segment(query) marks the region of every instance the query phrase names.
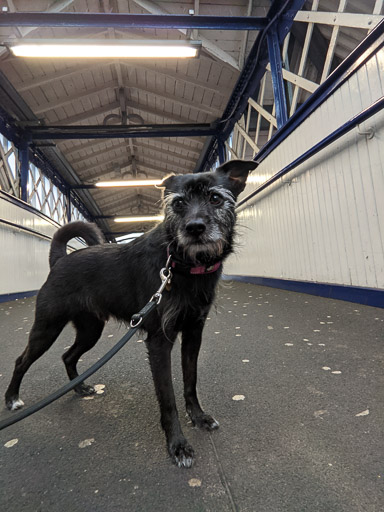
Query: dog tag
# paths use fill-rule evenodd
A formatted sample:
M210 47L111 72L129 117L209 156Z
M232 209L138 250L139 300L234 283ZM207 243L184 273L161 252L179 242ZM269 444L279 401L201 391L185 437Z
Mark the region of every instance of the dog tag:
M170 291L171 289L171 283L168 282L166 285L166 287L165 287L167 291Z

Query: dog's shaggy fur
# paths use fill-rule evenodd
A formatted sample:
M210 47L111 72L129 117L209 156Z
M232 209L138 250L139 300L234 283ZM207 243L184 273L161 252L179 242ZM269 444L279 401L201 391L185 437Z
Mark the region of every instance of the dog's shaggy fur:
M235 202L238 195L244 188L249 171L257 166L254 162L234 160L223 165L213 172L172 176L164 180L165 220L154 229L129 244L123 245L102 243L102 234L95 225L75 221L59 229L53 238L49 260L51 271L37 298L35 319L26 349L16 361L14 373L5 397L7 407L12 410L24 405L19 398L19 388L25 372L53 343L68 322L72 321L76 330L75 343L63 356L69 379L78 376L76 366L80 356L93 347L100 337L105 323L111 316L129 323L131 316L143 307L160 284L159 272L171 254L173 276L170 289L164 292L160 305L142 324L148 335L146 342L157 396L161 413L161 423L166 435L168 450L173 461L180 466L188 467L192 465L194 452L183 435L177 413L171 375L171 349L178 333L182 332L182 363L186 409L194 424L209 431L218 427L216 420L201 409L196 393L197 361L205 320L214 298L216 286L221 274L219 264L232 252L235 222ZM73 237L82 237L90 247L66 255L66 245ZM81 394L90 394L95 390L83 382L74 389Z

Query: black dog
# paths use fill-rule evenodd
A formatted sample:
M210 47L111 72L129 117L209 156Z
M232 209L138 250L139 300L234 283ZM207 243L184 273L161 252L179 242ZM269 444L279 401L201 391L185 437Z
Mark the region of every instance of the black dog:
M144 306L160 284L159 272L171 255L172 281L157 309L151 313L142 325L148 336L146 342L157 396L161 413L161 423L166 435L168 450L176 465L188 467L192 466L194 451L183 435L177 413L171 375L171 351L178 332L182 332L182 363L186 409L194 425L209 430L218 428L218 423L201 409L196 392L197 362L205 320L214 298L216 286L221 274L221 262L232 252L235 221L235 202L238 195L244 188L249 171L257 166L253 161L232 160L224 164L213 172L172 176L164 180L165 220L154 229L127 245L103 244L102 234L96 226L87 223L73 222L59 229L53 237L49 259L52 270L37 297L35 319L26 349L16 361L14 373L5 396L7 408L14 410L24 405L19 398L19 388L25 372L54 342L66 324L71 320L77 330L74 344L63 356L69 379L78 376L76 366L80 357L95 345L101 335L105 323L110 316L126 321ZM66 243L74 237L82 237L90 247L66 255ZM74 389L80 394L91 394L95 389L83 383Z

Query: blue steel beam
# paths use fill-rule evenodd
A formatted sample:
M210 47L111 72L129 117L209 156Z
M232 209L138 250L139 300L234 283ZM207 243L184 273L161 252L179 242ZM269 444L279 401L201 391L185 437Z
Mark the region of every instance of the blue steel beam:
M0 71L0 118L2 121L0 124L0 131L15 144L18 150L22 149L23 140L30 140L29 135L24 124L39 123L37 118L29 107L17 92L7 78L5 74ZM65 194L69 187L66 180L50 161L45 154L50 148L34 148L33 151L29 151L29 160L43 171L44 174ZM84 203L83 199L75 197L73 199L75 205L84 216L91 220L92 215L89 209ZM26 196L27 185L24 180L22 195ZM24 163L23 180L26 179L25 171L28 164ZM52 148L52 152L56 153L56 148ZM23 157L25 163L28 159ZM57 153L58 158L60 153Z
M66 206L65 204L66 212L67 223L71 222L71 192L70 188L68 188L65 195L66 199Z
M276 113L277 127L278 129L286 123L288 119L287 105L282 70L282 61L278 34L276 24L269 29L267 36L269 59L271 67L272 83L273 87L275 108Z
M301 155L292 162L275 174L254 191L243 199L237 204L238 207L245 203L268 187L282 177L329 145L334 142L357 126L377 113L384 108L384 96L365 109L335 130Z
M269 22L267 26L258 36L250 52L241 74L236 84L233 92L219 125L222 129L222 136L226 141L233 129L235 124L240 118L247 107L248 99L255 96L257 92L268 61L268 54L265 42L269 29L277 23L277 31L280 44L291 28L294 18L297 12L302 6L305 0L287 0L283 3L279 0L275 0L272 5L268 14Z
M9 13L0 13L0 26L58 27L95 27L173 29L194 29L217 30L261 30L267 26L268 20L264 17L231 16L175 15L171 14L161 15L144 14L92 13L47 13L25 12Z
M4 135L7 139L13 143L18 146L20 145L20 131L15 127L13 119L0 107L0 133Z
M216 135L217 131L215 124L203 123L201 124L170 124L160 125L116 126L112 125L108 126L91 125L65 126L34 126L26 128L30 136L33 141L52 139L91 139L114 138L140 138L163 137L196 137Z
M55 167L43 153L40 148L32 147L30 153L29 152L30 161L44 173L49 179L66 197L70 197L70 202L66 204L68 209L72 203L88 221L93 221L94 216L85 205L81 199L75 195L71 195L71 186L60 174ZM70 210L65 212L70 220L71 215Z
M27 203L28 197L28 193L27 189L29 169L29 143L28 139L24 138L21 142L19 149L20 173L20 199Z
M224 142L220 137L218 140L218 156L220 165L224 163L226 160L226 154Z
M256 156L255 160L260 164L264 159L318 107L323 102L330 96L347 80L370 59L376 53L384 47L384 20L382 20L367 36L341 63L321 85L311 94L307 100L295 113L287 122L261 149Z
M279 0L275 0L272 5L268 13L267 17L269 21L266 27L258 35L236 84L225 110L221 120L218 121L218 126L220 130L220 136L225 140L229 137L236 123L240 118L247 107L248 99L256 95L268 61L268 54L266 46L266 37L271 26L278 22L277 29L280 44L289 31L292 25L294 17L304 3L304 0L286 0L284 3ZM217 152L217 140L214 136L202 154L196 167L195 172L201 172L213 163Z

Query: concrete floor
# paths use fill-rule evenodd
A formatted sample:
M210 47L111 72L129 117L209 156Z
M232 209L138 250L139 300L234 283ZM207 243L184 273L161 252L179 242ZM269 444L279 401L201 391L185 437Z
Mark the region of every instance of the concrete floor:
M167 455L144 344L136 337L111 361L89 380L91 384L105 384L104 392L89 400L78 398L72 392L33 416L0 432L0 510L6 512L118 512L122 511L243 512L329 512L384 511L384 310L253 285L222 283L216 307L207 323L200 361L199 388L202 405L220 421L220 430L211 434L193 429L184 414L179 341L174 348L174 383L184 432L195 449L197 458L193 469L183 471L172 465ZM33 319L34 298L0 304L0 388L2 395L10 379L15 359L24 348ZM21 396L28 406L67 381L60 355L73 340L73 329L68 326L50 351L31 368L23 383ZM112 346L126 330L110 321L97 347L83 357L81 369L85 369ZM0 419L12 414L1 407Z

